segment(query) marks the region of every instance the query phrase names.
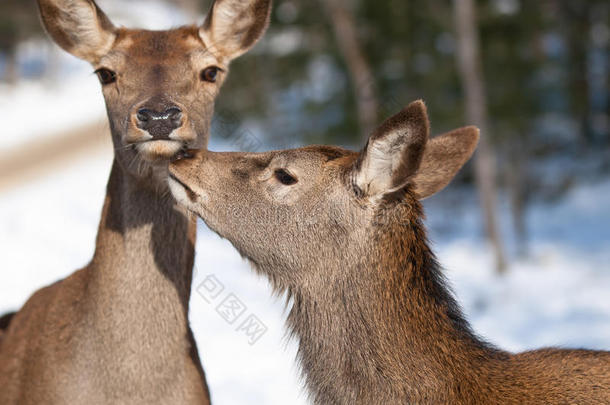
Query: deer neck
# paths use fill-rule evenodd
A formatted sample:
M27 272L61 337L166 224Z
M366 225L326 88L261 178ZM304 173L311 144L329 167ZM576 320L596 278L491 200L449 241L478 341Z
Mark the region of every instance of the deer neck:
M476 338L447 289L433 254L427 245L425 231L420 221L416 220L387 229L383 229L358 248L360 261L349 263L349 252L341 261L331 280L291 292L294 302L287 322L299 340L299 354L305 378L316 403L389 403L408 400L413 403L424 403L431 398L423 395L432 392L439 393L438 400L447 400L457 381L469 378L473 371L482 369L479 362L502 357L502 353L488 347ZM477 375L478 381L483 384L481 375ZM330 273L328 268L319 271ZM356 250L348 247L347 252Z
M172 199L152 172L149 178L137 178L125 171L115 159L113 164L97 238L95 255L88 269L87 314L96 333L102 336L96 340L105 346L103 352L110 357L114 356L125 360L116 364L130 364L129 359L133 359L134 363L151 367L165 365L159 369L167 373L169 365L184 361L185 354L193 357L194 343L188 324L188 309L196 232L195 220L176 210Z

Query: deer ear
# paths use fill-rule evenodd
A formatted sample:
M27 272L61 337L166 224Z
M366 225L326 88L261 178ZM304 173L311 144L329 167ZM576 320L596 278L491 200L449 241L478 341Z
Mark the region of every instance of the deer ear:
M272 0L216 0L213 4L200 31L200 36L205 44L212 52L229 60L236 58L252 48L265 32L269 23L272 6Z
M114 26L93 0L38 0L41 17L44 26L51 37L63 49L77 57L90 62L95 63L110 50L116 37Z
M353 175L353 183L365 196L377 196L392 192L404 186L417 171L419 167L429 135L429 123L425 104L420 100L410 104L399 113L386 120L374 133L369 139L364 149L361 153L355 165Z
M479 140L479 131L477 127L470 126L455 130L431 139L427 144L419 169L413 179L415 190L420 199L424 199L438 192L447 186L461 168L470 158L474 152Z

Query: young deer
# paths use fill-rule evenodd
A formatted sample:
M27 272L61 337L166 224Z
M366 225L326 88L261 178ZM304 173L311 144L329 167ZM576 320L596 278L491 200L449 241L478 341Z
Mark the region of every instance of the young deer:
M294 301L286 323L299 342L298 356L309 391L315 404L610 404L610 352L548 349L512 354L494 348L475 336L449 291L425 236L421 200L443 189L472 154L478 141L478 129L469 126L429 140L429 125L424 104L416 101L376 130L361 154L334 147L315 146L292 150L256 154L199 152L193 159L182 159L170 165L170 189L181 204L200 215L215 232L231 241L238 251L252 262L256 270L267 275L276 291L285 292Z
M93 65L102 84L115 152L93 258L89 265L66 279L36 292L10 322L2 338L0 349L0 404L180 404L209 404L209 394L188 320L188 311L196 231L196 221L175 209L167 187L167 168L170 159L183 149L206 147L216 97L227 73L229 62L252 47L267 28L272 0L216 0L202 27L191 26L165 31L150 31L116 28L92 0L38 0L42 21L51 37L65 50Z

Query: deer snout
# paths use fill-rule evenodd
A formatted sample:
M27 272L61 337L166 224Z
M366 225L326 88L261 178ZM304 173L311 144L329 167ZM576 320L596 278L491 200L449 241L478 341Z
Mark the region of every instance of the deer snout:
M175 105L162 111L158 111L148 108L141 108L136 111L136 119L137 127L149 133L153 138L153 140L170 140L169 135L175 130L179 128L183 125L183 113L181 109Z

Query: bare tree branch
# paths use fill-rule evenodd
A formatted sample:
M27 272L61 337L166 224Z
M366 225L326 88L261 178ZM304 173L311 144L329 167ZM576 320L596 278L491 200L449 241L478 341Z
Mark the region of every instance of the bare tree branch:
M360 46L356 29L356 22L345 0L320 0L333 27L337 44L348 68L356 101L359 124L362 138L367 139L377 125L379 103L371 69Z
M499 273L503 273L506 268L506 263L503 246L497 223L497 198L496 175L496 163L494 153L489 141L489 130L484 82L481 64L480 48L475 11L475 6L473 0L453 0L457 35L457 59L466 99L466 113L468 123L479 126L481 133L481 138L475 160L475 170L476 180L484 213L484 223L487 236L492 244L495 252L496 268Z

